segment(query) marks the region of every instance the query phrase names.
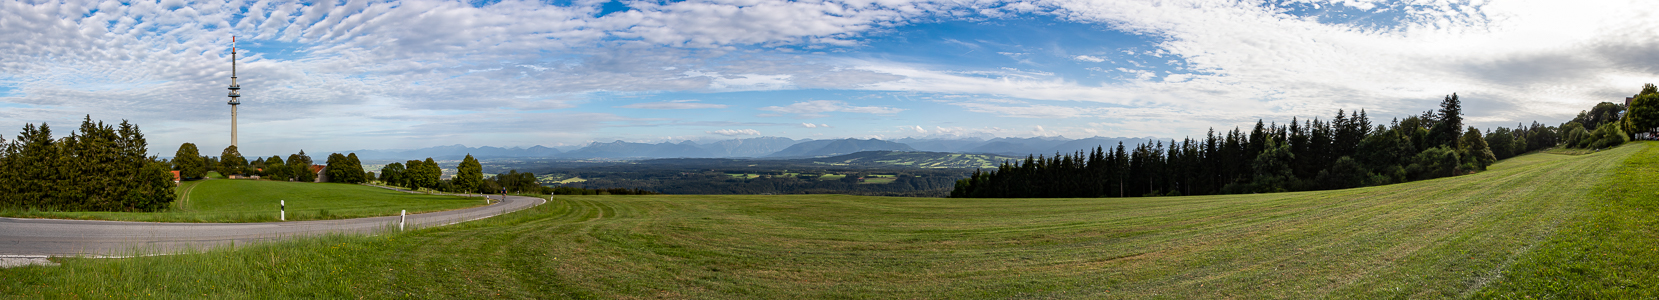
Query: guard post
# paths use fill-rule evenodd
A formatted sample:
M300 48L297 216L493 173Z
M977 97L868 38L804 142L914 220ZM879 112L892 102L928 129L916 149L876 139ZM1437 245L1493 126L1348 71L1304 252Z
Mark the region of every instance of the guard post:
M281 212L280 219L281 221L285 221L285 200L279 200L279 209Z

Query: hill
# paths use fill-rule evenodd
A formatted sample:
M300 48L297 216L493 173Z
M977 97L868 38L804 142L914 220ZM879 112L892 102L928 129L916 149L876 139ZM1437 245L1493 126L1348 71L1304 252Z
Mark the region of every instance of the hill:
M430 157L439 160L459 160L470 154L479 159L502 158L527 158L554 157L563 153L559 150L539 145L526 148L514 147L510 148L490 147L468 147L464 145L456 144L457 145L440 146L416 149L400 150L356 150L333 152L334 153L356 153L361 160L399 160L418 159ZM318 157L326 157L327 153L318 153L322 156L312 155Z
M905 144L871 138L867 140L852 139L822 140L799 143L767 156L768 157L783 158L820 157L847 154L865 151L915 151L915 149Z
M565 153L563 156L575 158L649 158L680 157L695 158L712 156L709 152L699 147L693 142L687 141L680 143L659 143L655 144L626 142L618 140L610 143L603 143L595 142L585 147Z
M502 148L498 147L469 147L460 144L416 149L394 150L350 150L337 153L357 153L363 160L389 160L393 161L431 157L438 160L458 160L468 154L480 159L507 159L581 160L590 159L625 160L669 158L802 158L833 156L866 151L915 151L990 154L1021 157L1028 155L1048 155L1092 150L1096 147L1113 147L1122 142L1129 146L1147 142L1152 138L1119 138L1096 137L1077 139L1058 137L998 138L987 140L976 138L946 138L881 140L877 139L799 140L781 137L756 137L751 138L696 142L690 141L654 143L640 143L617 141L607 143L595 142L566 152L543 146Z
M1032 199L947 199L838 196L560 196L537 208L464 224L375 237L328 237L249 246L206 253L117 259L55 258L62 266L1 269L0 294L67 298L80 295L201 297L442 298L488 295L506 298L1081 298L1346 298L1652 298L1659 295L1659 257L1651 255L1659 185L1659 149L1648 141L1581 156L1533 154L1502 161L1483 173L1385 186L1319 192L1144 198Z
M869 168L892 167L933 168L977 169L993 169L1005 161L1010 161L1019 159L1013 157L982 154L968 154L937 152L894 151L865 151L851 154L829 157L809 159L804 160L818 164L830 166L861 167Z
M710 153L711 157L721 158L730 157L762 157L785 149L800 142L792 139L779 137L757 137L759 138L737 139L725 140L700 144L699 147Z

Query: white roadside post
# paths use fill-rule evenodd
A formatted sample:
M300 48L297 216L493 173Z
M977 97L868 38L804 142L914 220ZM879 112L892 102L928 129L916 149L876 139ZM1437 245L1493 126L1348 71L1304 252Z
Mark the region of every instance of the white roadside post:
M281 221L285 221L285 200L279 200L279 208L281 212L280 219Z
M400 213L400 221L399 225L400 231L404 231L404 225L406 221L407 210L402 210Z

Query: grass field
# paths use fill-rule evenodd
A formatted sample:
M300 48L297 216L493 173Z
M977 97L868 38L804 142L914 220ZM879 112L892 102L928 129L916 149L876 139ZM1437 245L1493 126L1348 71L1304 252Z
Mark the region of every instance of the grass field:
M287 200L287 221L356 218L399 214L400 210L407 210L411 213L438 211L470 207L485 204L481 199L460 197L404 193L380 188L359 185L326 183L306 183L248 180L212 179L182 182L178 189L179 196L171 210L157 212L60 212L10 211L0 212L0 216L72 219L167 222L273 222L279 219L279 200Z
M839 196L560 196L546 205L485 220L383 236L310 238L207 253L123 259L56 258L62 266L0 269L0 294L31 297L260 298L454 297L475 298L698 298L733 299L848 298L1133 298L1205 299L1246 298L1653 298L1659 295L1659 238L1654 231L1659 222L1659 146L1639 143L1586 155L1533 154L1500 162L1488 171L1472 175L1361 189L1273 194L1112 199L948 199Z

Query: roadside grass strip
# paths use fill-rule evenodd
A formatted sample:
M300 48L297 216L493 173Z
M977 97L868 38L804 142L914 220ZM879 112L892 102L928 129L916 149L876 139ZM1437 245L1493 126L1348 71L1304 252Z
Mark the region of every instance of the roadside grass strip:
M1507 297L1560 298L1653 298L1655 227L1654 143L1635 143L1586 155L1533 154L1506 160L1479 174L1377 187L1294 193L1143 198L1007 199L892 198L830 195L746 196L558 196L544 205L479 221L377 236L312 237L192 254L120 259L53 258L60 266L28 266L0 270L0 295L55 298L484 298L917 299L1054 298L1092 299L1425 298Z

